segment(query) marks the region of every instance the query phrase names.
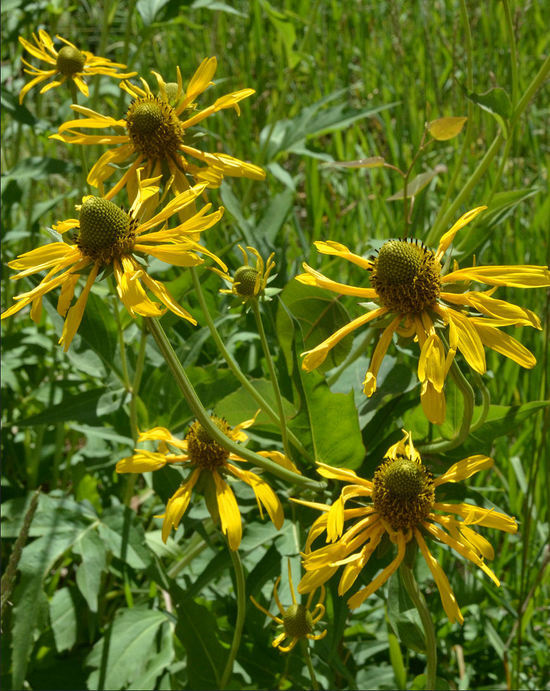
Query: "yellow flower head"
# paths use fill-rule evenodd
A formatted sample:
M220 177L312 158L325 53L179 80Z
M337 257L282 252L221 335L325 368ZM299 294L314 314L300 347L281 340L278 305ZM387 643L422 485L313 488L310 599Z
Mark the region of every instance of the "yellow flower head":
M280 575L276 580L273 591L273 595L281 617L273 615L256 601L254 597L250 595L251 602L267 616L285 629L273 640L272 645L285 653L291 651L300 639L305 638L312 640L319 640L325 637L327 633L327 628L319 634L313 634L315 625L321 620L325 612L325 608L323 604L325 597L325 587L321 586L320 597L314 608L310 610L315 590L311 591L305 605L297 603L292 578L290 560L288 560L288 579L291 592L292 604L287 609L283 608L278 596L278 587L281 580ZM290 640L286 646L281 645L285 639Z
M137 72L119 73L118 69L126 69L126 65L115 63L106 58L95 56L91 52L79 50L74 44L60 36L56 37L65 45L58 50L54 46L52 39L46 31L40 29L37 36L33 34L34 44L21 37L19 41L28 53L49 65L49 69L40 69L31 65L22 57L22 61L26 67L25 72L34 78L24 86L20 93L19 102L22 103L25 95L36 85L51 78L56 78L40 90L41 94L64 83L68 79L72 80L83 95L88 97L89 91L84 78L88 76L101 74L119 79L124 79L134 76Z
M206 187L204 182L178 195L152 217L150 212L158 200L158 179L142 179L138 170L138 193L128 213L104 197L86 196L79 208L79 218L66 220L53 227L60 233L74 232L68 241L54 242L27 252L7 265L19 271L12 279L19 279L47 269L47 274L36 287L29 291L15 296L15 303L2 314L2 319L10 316L32 302L31 317L36 322L40 321L43 295L61 286L57 309L59 313L66 318L60 342L68 349L80 325L90 290L100 271L112 269L119 297L132 316L158 317L165 311L147 295L146 288L175 314L196 325L196 320L174 300L163 284L150 276L143 260L147 255L177 266L185 267L199 265L204 261L198 254L209 256L226 270L225 264L197 241L199 233L215 224L223 215L223 207L209 215L210 203L174 228L167 228L167 220L193 203ZM75 303L71 306L76 286L81 276L86 276L85 285Z
M176 83L166 83L159 73L154 72L158 87L157 93L153 93L145 80L141 79L142 87L125 82L120 85L132 98L125 117L118 120L76 105L72 106L73 110L85 117L64 123L52 138L67 142L87 145L104 144L112 147L95 163L88 176L88 184L99 188L115 171L113 164L118 165L131 161L131 165L119 181L105 196L109 199L135 176L138 167L143 167L147 177L160 175L165 164L170 172L169 186L178 194L189 187L189 180L206 183L211 188L219 187L224 176L246 177L261 180L265 178L265 172L259 167L222 153L206 153L194 145L192 128L217 111L233 107L240 114L238 103L254 93L254 89L243 89L218 98L213 104L200 110L194 100L210 86L217 66L216 57L204 59L184 91L181 73L178 66ZM119 129L116 134L102 133L98 135L87 134L84 130L107 130L111 128ZM189 158L199 161L201 165L192 162Z
M540 320L532 311L492 297L495 288L482 292L467 289L471 281L494 286L510 286L524 288L550 286L550 271L544 266L484 266L458 269L443 275L441 260L457 232L486 208L482 206L465 213L441 239L437 251L428 250L422 243L407 239L386 241L375 256L366 259L353 253L344 245L330 241L314 243L320 253L344 258L369 272L371 287L351 286L333 281L304 263L305 273L296 277L301 283L317 286L339 294L375 300L380 306L351 321L313 349L305 352L302 367L309 372L321 365L332 348L351 332L378 318L389 315L393 318L385 328L374 351L364 382L364 393L370 397L376 390L376 376L394 333L407 337L415 336L420 348L418 375L421 385L421 402L427 418L438 425L444 422L446 410L444 387L445 380L458 348L472 369L482 374L486 371L484 345L531 369L536 363L534 356L519 342L499 329L504 326L531 326L540 330ZM449 346L447 352L437 331L447 326Z
M199 422L195 420L183 440L175 438L167 428L157 427L139 435L138 441L158 441L158 451L136 450L134 455L123 459L116 464L117 473L139 473L157 470L167 465L181 464L192 469L186 479L168 501L163 519L162 538L165 543L173 527L176 530L188 506L193 488L199 483L204 493L212 517L217 523L218 515L222 531L227 537L230 548L235 551L240 545L242 534L241 518L237 502L230 485L224 478L232 476L248 484L254 492L261 515L263 506L277 529L282 526L284 515L280 501L267 482L253 472L243 469L234 462L245 462L241 457L228 451L211 438ZM236 442L247 441L247 436L243 430L251 426L256 418L244 421L232 428L223 418L212 416L212 421L230 439ZM298 473L291 461L278 452L260 451L259 455L269 458L279 464Z
M303 556L306 573L298 587L298 592L309 592L327 581L340 567L344 567L337 592L342 595L350 589L385 535L397 546L397 556L368 585L355 593L347 602L354 609L385 583L403 561L407 543L414 539L431 572L439 591L444 609L451 622L464 620L445 572L429 550L425 540L427 536L447 545L480 568L499 586L500 582L483 560L494 558L494 551L489 542L471 527L477 525L515 533L518 528L515 519L491 509L485 509L466 503L450 503L437 501L436 490L441 484L457 482L493 465L493 459L483 455L473 455L454 464L441 476L434 478L423 464L409 433L405 432L403 439L389 448L372 481L364 480L351 470L333 468L319 462L318 472L324 477L347 482L338 499L332 506L297 500L292 500L324 512L311 526ZM310 546L325 531L327 545L312 551ZM359 500L354 508L346 508L346 502L351 499ZM344 532L344 523L351 520L353 524Z
M274 253L269 256L265 264L259 252L254 247L246 247L256 258L256 262L255 267L250 265L248 261L248 256L245 250L238 244L239 249L243 255L244 263L234 272L232 276L227 272L222 272L213 267L213 270L220 275L223 279L232 284L232 288L219 290L221 293L232 294L238 297L244 302L255 297L262 296L268 283L269 275L275 266L275 262L273 261Z

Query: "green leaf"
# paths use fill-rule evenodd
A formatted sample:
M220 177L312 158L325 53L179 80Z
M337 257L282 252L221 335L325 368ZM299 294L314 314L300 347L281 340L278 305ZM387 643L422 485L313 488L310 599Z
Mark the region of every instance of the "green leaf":
M99 533L102 539L115 556L128 564L132 568L141 570L151 565L152 557L146 545L144 529L141 522L134 512L127 507L121 506L115 506L106 510L102 517L102 521L99 526Z
M106 305L106 298L97 295L91 292L88 298L83 318L78 330L80 336L92 350L100 356L104 363L111 367L116 353L118 342L118 330L112 309Z
M445 141L456 137L462 130L467 120L467 117L443 117L430 122L428 125L428 130L433 138L439 141Z
M218 402L215 407L215 410L218 415L225 417L230 424L234 425L253 417L259 409L259 405L249 392L243 388L239 388ZM277 412L277 406L271 382L264 379L250 381L252 385L271 406ZM255 426L266 425L275 426L278 428L269 416L262 411L256 420ZM285 417L288 419L294 416L296 412L295 408L291 402L283 398L283 406L285 413Z
M292 189L287 189L282 192L274 196L270 201L265 212L257 225L254 233L255 237L256 246L263 253L267 254L269 250L276 246L275 241L277 236L293 205L295 195ZM258 247L258 242L262 243L264 247ZM264 259L266 261L267 255Z
M68 587L63 587L55 592L49 604L50 622L54 636L57 651L60 652L71 649L75 644L77 639L78 619L77 609L73 594Z
M290 426L299 438L305 439L311 433L316 460L338 467L357 468L362 464L366 454L361 435L357 411L352 390L348 394L332 392L321 375L316 372L300 372L302 387L302 407L297 417L290 421Z
M413 650L420 653L425 654L425 639L418 612L414 607L401 581L401 576L398 574L391 577L388 587L387 608L388 620L394 633L402 644Z
M130 609L121 609L104 637L96 643L86 660L86 665L95 668L88 678L88 688L97 689L147 688L141 686L141 678L147 674L149 660L157 651L156 637L161 627L169 625L166 613L156 610L151 610L141 606Z
M42 588L43 577L52 569L54 564L67 550L71 548L82 533L89 529L90 522L75 514L69 530L67 525L62 533L53 531L42 536L25 547L19 564L21 579L14 592L14 620L12 645L13 649L13 663L12 672L13 688L23 688L29 656L33 646L36 631L44 627L47 615L48 602Z
M466 94L467 98L492 115L498 123L502 130L506 139L508 135L508 122L512 116L513 112L512 102L507 92L502 87L495 87L483 93L472 92L463 87Z
M276 317L276 328L279 342L285 356L289 373L293 371L293 358L294 322L298 323L301 328L304 350L310 349L318 345L340 328L351 321L348 312L335 296L322 289L315 286L307 286L295 280L291 280L281 294ZM344 360L351 349L354 335L350 334L340 341L329 353L324 363L318 368L318 372L323 372L334 367Z
M88 604L89 609L93 612L97 612L98 602L98 596L101 584L101 574L105 570L107 553L103 541L95 531L91 531L83 534L79 540L74 545L73 551L82 556L82 562L78 567L76 573L76 582L79 589Z
M186 649L188 660L192 662L187 667L189 689L218 689L220 679L228 654L219 643L219 633L215 618L209 610L189 599L182 598L183 592L178 588L179 596L175 597L177 615L176 634L179 639Z
M140 15L145 25L148 26L152 24L157 14L170 0L138 0L136 4L136 8Z
M447 171L447 166L440 164L431 169L420 174L410 181L407 186L407 197L410 198L415 196L423 189L438 175ZM403 200L405 191L403 188L386 199L386 201L394 201Z
M23 105L19 104L17 97L4 88L1 92L1 97L0 101L4 112L9 114L13 119L22 124L33 126L36 124L36 119L28 109ZM2 11L4 11L4 7L2 7Z

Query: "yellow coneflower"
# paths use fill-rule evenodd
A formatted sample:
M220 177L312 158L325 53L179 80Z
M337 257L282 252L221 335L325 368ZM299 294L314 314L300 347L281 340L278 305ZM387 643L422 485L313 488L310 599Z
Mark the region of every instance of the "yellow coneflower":
M375 256L366 259L353 253L344 245L330 241L314 243L320 253L344 258L369 272L371 287L350 286L333 281L304 263L305 273L296 277L301 283L318 286L336 293L379 301L380 306L355 319L314 348L304 353L303 368L309 372L322 364L330 350L349 333L385 315L393 317L385 328L375 349L364 382L364 393L370 397L376 390L376 376L394 333L407 337L416 336L420 349L418 376L421 383L421 402L427 418L438 425L444 421L446 409L444 390L445 379L458 348L472 369L482 374L486 371L484 345L531 369L536 363L534 356L517 340L498 329L504 326L530 326L540 329L540 320L532 311L492 297L493 290L481 292L466 289L471 280L493 286L510 286L524 288L550 286L550 272L547 267L527 265L513 266L479 266L454 270L443 275L441 261L458 230L475 218L486 207L482 206L465 213L441 239L438 249L434 252L416 241L407 239L386 241ZM448 326L449 347L447 353L436 330Z
M216 57L204 59L184 91L179 66L177 70L177 83L167 84L159 74L154 72L158 85L158 95L153 93L145 80L141 79L143 88L126 82L120 84L133 99L124 118L119 120L76 105L72 106L73 110L85 117L64 123L52 138L66 142L86 145L103 144L113 147L101 156L89 173L88 183L98 188L116 171L112 164L119 165L131 160L131 165L118 182L105 196L109 199L134 178L138 167L143 167L146 175L155 176L161 174L164 163L170 171L169 183L177 193L189 188L189 178L199 182L207 182L209 187L219 187L224 176L235 176L263 180L266 173L259 167L222 153L207 153L194 146L191 128L215 112L232 107L239 113L238 103L254 93L253 89L243 89L218 98L212 105L199 110L194 100L207 89L216 70L217 64ZM103 130L112 128L119 129L120 133L92 135L80 130L85 129ZM201 161L202 166L191 162L188 157Z
M216 523L218 514L222 531L227 537L230 548L235 551L240 545L242 534L241 516L235 496L225 477L232 476L248 484L253 489L261 515L263 506L277 529L281 527L285 516L280 501L267 482L255 473L241 468L234 462L247 462L240 457L228 451L211 438L199 422L195 420L183 440L174 437L167 428L156 427L139 435L138 441L158 441L158 451L136 450L135 454L118 462L116 468L117 473L139 473L157 470L167 465L181 464L192 471L168 501L163 519L162 538L165 543L172 529L177 529L190 501L193 488L199 483L207 501L207 507ZM236 442L247 441L247 436L244 431L254 423L255 418L244 421L232 428L225 419L212 415L211 420L228 438ZM300 473L292 462L277 451L260 451L259 454L295 472ZM177 449L176 453L170 452L170 447Z
M299 500L292 500L323 512L310 529L303 556L306 573L298 587L299 593L309 592L327 581L340 567L344 567L338 590L341 596L349 590L384 537L388 536L397 549L397 556L368 585L355 593L347 602L354 609L385 583L403 561L407 544L414 539L431 572L439 591L444 609L451 622L464 620L445 572L429 550L424 537L429 537L445 544L477 566L499 586L500 582L484 560L494 558L494 550L488 541L474 530L472 526L483 526L511 533L518 532L515 519L491 509L484 509L468 503L455 503L436 501L436 489L443 484L457 482L493 465L493 459L483 455L473 455L454 464L441 476L434 478L422 463L420 455L414 447L411 434L405 431L403 439L389 448L372 481L363 479L351 470L334 468L319 462L318 472L324 477L349 483L342 490L339 498L332 506ZM312 551L310 546L325 531L328 544ZM349 499L355 499L358 505L353 508L344 508ZM355 521L344 533L344 523L350 520Z
M320 640L326 636L327 628L319 634L313 634L315 626L322 618L325 612L324 602L325 596L325 587L321 586L319 599L315 606L310 610L315 590L311 591L305 605L297 603L292 578L290 560L288 560L288 579L291 593L292 603L288 608L283 608L278 595L278 587L281 580L280 575L274 584L273 595L281 617L275 616L257 602L251 594L250 599L259 610L278 624L283 626L283 631L273 640L272 645L284 653L291 651L300 639L305 638L312 640ZM290 642L285 646L281 645L286 638Z
M51 78L55 79L41 88L40 94L61 85L68 80L72 80L82 94L88 97L89 91L84 78L88 76L103 75L120 79L126 79L136 75L136 72L120 73L118 69L126 69L126 65L115 63L106 58L96 56L91 52L79 49L73 43L60 36L56 37L65 45L58 50L54 46L53 40L45 30L40 29L37 36L33 33L34 44L21 37L19 41L28 53L49 65L49 69L41 69L34 66L22 58L25 68L25 72L34 78L21 89L18 102L22 103L25 96L34 86Z
M67 351L81 323L89 293L100 272L108 268L112 268L119 297L132 316L159 317L165 310L147 296L146 288L175 314L196 325L196 320L174 300L163 284L150 276L142 259L148 255L177 266L186 267L198 265L204 261L198 254L209 256L226 270L225 264L215 255L197 241L197 235L217 222L223 214L223 207L208 215L210 203L184 222L173 228L164 226L170 218L195 201L205 188L205 183L197 185L173 198L161 211L149 218L150 203L158 198L158 179L142 179L138 170L138 194L128 213L105 197L85 196L79 208L79 218L66 220L53 227L60 233L75 231L70 242L54 242L27 252L7 265L20 272L10 278L16 280L47 269L47 274L36 287L29 291L15 296L15 303L2 314L2 320L32 303L31 317L36 323L40 320L43 295L61 286L57 310L66 319L60 341ZM85 285L75 303L71 306L76 286L81 276L87 276Z
M221 289L220 293L232 294L238 297L244 302L252 298L262 296L268 283L269 275L275 266L275 262L273 261L274 253L271 253L265 264L263 259L256 249L248 246L247 248L256 258L255 266L250 265L248 261L248 256L245 250L239 244L238 247L243 256L244 264L237 268L232 275L227 272L223 272L215 268L211 269L232 285L231 289Z

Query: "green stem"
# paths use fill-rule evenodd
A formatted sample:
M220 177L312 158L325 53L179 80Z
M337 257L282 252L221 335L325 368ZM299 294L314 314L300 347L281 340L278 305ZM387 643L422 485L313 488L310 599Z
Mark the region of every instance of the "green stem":
M274 393L277 404L279 415L280 427L284 451L287 457L291 458L290 449L289 449L286 423L282 398L273 361L271 356L263 323L259 307L259 302L257 298L252 298L251 304L264 354L267 362Z
M319 490L325 487L324 482L317 482L289 470L268 459L261 456L229 439L212 421L210 416L205 410L172 347L159 321L154 318L146 318L148 326L178 385L196 418L212 439L217 442L224 448L268 471L286 481L298 486Z
M233 639L226 665L220 681L220 690L225 689L233 669L233 664L240 644L246 609L245 588L245 580L243 566L238 551L229 549L235 574L237 601L237 617L234 630Z
M517 54L512 18L509 1L507 0L503 0L503 5L510 52L510 63L512 87L512 104L515 106L517 100L518 88Z
M403 562L400 567L401 574L403 583L407 592L418 612L424 629L427 662L426 671L426 687L427 691L436 689L437 651L436 638L435 631L431 616L424 597L414 576L413 569Z
M459 429L456 435L449 440L441 439L425 445L419 446L419 450L424 453L429 452L431 453L435 452L440 453L456 448L465 441L471 429L474 407L474 393L472 388L454 359L450 369L450 372L462 395L464 407L462 421Z
M198 299L204 318L216 345L233 374L266 414L270 417L275 424L280 425L280 419L276 412L258 391L254 387L242 371L237 363L227 349L219 333L209 312L196 269L192 266L190 270L196 295ZM289 430L288 435L291 442L298 451L305 457L312 460L311 454L305 448L298 438Z
M488 414L491 401L490 393L484 382L480 374L476 372L474 374L474 378L481 394L482 402L482 408L481 413L475 424L472 425L470 429L470 434L481 427L484 423Z
M301 638L300 642L302 653L309 671L313 691L318 691L319 687L315 674L310 655L308 643L306 638Z

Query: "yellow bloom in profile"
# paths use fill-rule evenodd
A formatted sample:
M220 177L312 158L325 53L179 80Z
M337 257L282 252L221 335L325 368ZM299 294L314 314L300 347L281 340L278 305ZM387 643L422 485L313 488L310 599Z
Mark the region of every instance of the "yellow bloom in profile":
M165 164L170 172L169 184L177 193L189 188L189 179L208 183L209 188L219 187L224 176L246 177L261 180L265 178L265 172L257 166L242 161L226 154L205 152L193 145L193 133L189 130L214 113L232 107L240 114L238 103L254 93L253 89L243 89L218 98L212 105L200 110L194 100L210 86L217 66L216 57L204 59L184 91L181 74L177 67L177 83L166 83L158 73L154 72L158 85L158 94L154 94L145 80L141 79L142 88L123 81L121 85L133 99L124 118L118 120L77 105L71 107L84 118L67 121L52 138L66 142L87 145L104 144L112 147L101 156L88 174L88 184L99 188L114 173L117 166L131 161L131 165L118 182L105 197L109 199L134 178L139 167L143 167L147 177L160 175ZM95 136L80 130L107 130L111 128L120 129L116 134L102 133ZM191 162L188 157L198 160L202 165Z
M305 638L312 640L319 640L325 637L327 633L327 628L318 635L313 634L315 625L321 620L325 612L325 608L323 604L325 597L325 587L321 586L320 597L314 608L310 610L315 590L311 591L305 605L297 603L292 578L290 560L288 560L288 578L292 600L292 605L285 609L282 605L278 596L278 587L281 580L280 575L276 580L273 590L273 595L281 617L273 615L256 601L251 594L250 599L257 608L278 624L283 626L284 631L273 640L272 645L284 653L291 651L300 639ZM285 639L290 640L286 646L281 645Z
M415 540L431 572L439 591L444 609L451 622L458 621L462 624L463 618L445 572L430 552L425 540L426 535L448 546L480 568L499 586L500 582L483 560L494 558L493 547L471 526L481 526L517 533L516 520L492 509L484 509L468 503L455 503L436 501L436 490L440 485L461 481L493 465L493 459L483 455L473 455L454 464L442 475L434 479L422 462L409 433L405 432L403 439L389 448L372 481L364 480L351 470L335 468L319 463L318 472L324 477L351 483L342 489L339 499L331 506L293 499L293 501L323 511L311 526L303 556L306 573L298 587L298 592L307 593L325 582L343 565L338 591L341 596L350 589L386 534L397 549L397 556L368 585L355 593L347 602L354 609L385 583L403 561L408 541ZM325 546L312 551L311 544L325 531L327 535ZM359 500L354 508L344 507L350 499ZM349 520L355 521L344 533L344 523Z
M275 266L275 262L273 261L274 253L271 253L265 264L263 259L257 250L247 245L247 249L256 257L256 262L255 266L251 266L248 261L248 256L245 250L239 245L237 245L244 258L244 263L231 275L227 272L223 272L215 268L211 269L232 285L231 289L221 289L220 293L232 294L238 297L244 302L252 298L258 297L263 295L268 282L269 276Z
M40 29L37 36L33 33L34 44L21 37L19 41L28 53L49 65L49 69L39 69L22 58L22 61L26 67L25 72L34 78L22 88L19 97L19 103L23 102L25 95L36 85L51 78L56 78L40 90L41 94L53 88L61 85L68 80L72 80L83 95L88 97L89 91L84 78L88 76L103 75L120 79L124 79L134 76L137 72L119 73L118 69L126 69L126 65L115 63L106 58L95 56L92 52L79 50L74 44L60 36L56 37L65 45L58 50L54 47L53 40L46 31Z
M254 492L262 518L262 504L277 529L281 528L284 518L281 502L266 481L253 472L241 468L233 462L246 463L245 459L228 451L211 438L199 422L195 420L183 440L176 438L166 428L156 427L139 435L138 441L158 441L158 452L137 449L135 454L118 462L115 469L119 473L139 473L157 470L167 465L181 464L192 469L186 479L168 501L163 519L162 538L165 543L172 529L177 529L190 501L193 488L197 486L204 494L209 512L216 523L219 515L222 532L226 535L231 550L238 549L242 536L242 527L240 511L233 491L224 477L232 476L248 484ZM247 441L247 436L244 431L254 423L255 417L232 427L222 418L211 416L212 421L230 439L236 442ZM259 455L270 459L282 466L299 473L293 463L279 452L259 451ZM170 446L177 452L171 452Z
M192 203L205 190L205 183L197 185L172 199L162 210L150 217L151 202L155 203L158 198L158 179L142 180L138 171L138 194L128 213L103 197L85 196L79 209L79 218L66 220L53 227L60 233L76 230L69 241L54 242L22 254L7 265L20 272L10 278L16 280L47 269L47 274L36 287L29 291L15 296L15 303L2 314L2 320L32 303L31 318L36 322L40 321L43 295L61 286L57 310L66 319L60 341L68 349L81 323L89 293L99 274L112 268L119 297L132 316L159 317L166 311L147 296L146 288L175 314L196 325L196 320L174 300L163 284L150 276L143 259L148 255L175 266L187 267L201 264L203 260L199 253L210 257L225 269L224 262L197 242L197 236L218 221L223 213L223 207L209 215L210 204L174 228L166 227L167 220ZM76 286L81 276L86 276L85 285L75 303L71 306Z
M482 292L467 289L471 281L494 286L510 286L524 288L550 286L550 272L547 267L527 265L513 266L483 266L457 269L442 275L441 260L457 232L487 207L480 206L464 214L441 239L437 251L433 252L417 241L406 239L386 241L375 256L366 259L353 253L345 245L328 241L314 243L320 253L344 258L369 272L371 287L357 287L335 282L304 263L305 273L296 277L301 283L317 286L339 294L375 300L381 305L355 319L314 348L304 353L303 369L310 371L320 366L331 349L348 334L376 319L387 315L391 317L376 346L364 382L364 393L370 397L376 390L376 376L394 333L407 337L415 336L420 348L418 375L421 385L421 402L427 418L438 425L444 422L446 409L444 390L445 379L458 349L472 369L481 374L486 373L485 345L527 368L531 368L537 363L531 352L515 339L499 330L503 326L531 326L540 330L540 320L532 311L492 297L495 288ZM447 326L449 346L447 352L436 330Z

